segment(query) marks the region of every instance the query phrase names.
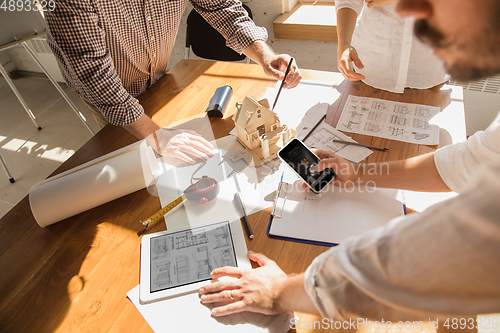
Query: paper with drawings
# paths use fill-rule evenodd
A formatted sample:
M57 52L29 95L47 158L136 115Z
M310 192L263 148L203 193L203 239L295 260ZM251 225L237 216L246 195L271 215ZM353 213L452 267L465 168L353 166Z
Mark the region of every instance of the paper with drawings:
M370 149L346 144L334 143L330 140L334 139L355 142L357 142L324 122L322 122L306 140L304 143L311 148L316 148L331 151L343 158L353 162L358 163L373 153ZM318 103L307 111L296 130L298 139L303 139L317 123L327 112L328 104L324 103Z
M440 108L425 105L405 103L372 98L355 96L349 96L336 128L340 130L355 133L412 143L416 144L435 145L439 143L439 126L429 124L429 120L440 112Z

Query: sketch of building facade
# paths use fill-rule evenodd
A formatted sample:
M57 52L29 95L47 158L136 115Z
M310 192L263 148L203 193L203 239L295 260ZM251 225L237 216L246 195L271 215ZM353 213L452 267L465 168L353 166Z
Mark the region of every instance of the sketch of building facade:
M413 121L413 126L414 128L427 129L431 126L429 124L427 120L421 120L417 118L414 118Z
M176 258L176 271L177 279L178 283L184 283L189 281L190 280L190 276L189 257L186 255L182 255L177 257Z
M170 273L170 261L166 260L161 260L153 263L156 274L154 277L153 284L157 287L159 288L173 284L172 283L172 281Z
M207 246L204 246L197 248L196 259L196 264L197 278L200 279L208 278L210 275L210 273L213 268L210 267L208 255L208 248Z
M373 121L381 121L381 122L385 121L386 117L386 115L380 112L373 112L373 111L368 114L368 120Z
M405 133L405 132L404 128L393 127L389 127L389 131L392 136L399 136Z
M412 133L414 136L416 140L421 140L429 137L429 134L424 133L412 132Z
M429 119L433 116L432 115L431 111L427 108L422 107L418 106L417 106L415 110L415 116L419 117L423 117L428 120Z
M185 232L179 236L173 237L173 245L175 249L180 249L188 247L200 245L205 244L209 241L205 232L201 232L193 235L192 231L187 231Z
M391 119L390 121L392 124L400 126L404 126L408 125L409 122L407 118L403 116L393 115L391 115Z
M380 125L367 122L365 125L364 130L370 132L374 133L378 133L382 132L382 129Z
M152 254L152 259L154 259L166 257L170 256L171 251L168 246L167 239L165 238L154 238L152 242L151 250Z
M373 101L372 105L372 109L384 110L387 109L387 106L385 102L384 101L376 100L377 101Z
M406 105L400 105L396 104L394 107L394 113L408 114L410 111Z

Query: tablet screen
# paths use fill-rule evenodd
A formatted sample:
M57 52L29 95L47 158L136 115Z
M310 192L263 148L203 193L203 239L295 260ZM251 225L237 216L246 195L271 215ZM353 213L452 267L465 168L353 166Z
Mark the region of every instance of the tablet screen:
M152 293L210 279L210 272L216 268L226 266L237 266L237 262L230 229L228 221L172 233L156 237L150 239L151 276L150 291Z

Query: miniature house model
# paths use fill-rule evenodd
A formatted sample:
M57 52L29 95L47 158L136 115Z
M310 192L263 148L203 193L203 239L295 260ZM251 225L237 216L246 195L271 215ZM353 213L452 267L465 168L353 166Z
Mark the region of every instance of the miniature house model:
M252 154L255 166L258 166L277 157L277 153L280 148L277 144L280 138L282 138L281 145L285 145L295 134L292 129L288 129L286 125L281 126L278 116L269 107L268 101L264 99L258 102L250 96L247 96L233 117L237 134L238 141L246 147Z

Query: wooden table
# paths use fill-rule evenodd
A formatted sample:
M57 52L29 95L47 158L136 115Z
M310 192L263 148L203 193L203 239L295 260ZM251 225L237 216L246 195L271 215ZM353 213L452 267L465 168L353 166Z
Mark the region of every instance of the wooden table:
M10 332L144 332L152 331L125 294L139 283L140 238L135 234L141 229L139 220L156 212L160 207L159 200L144 189L45 228L40 228L34 220L27 196L0 220L0 330ZM183 122L188 117L203 113L216 87L228 84L234 88L233 101L242 101L246 95L258 97L276 82L265 76L260 66L254 65L200 61L182 61L139 98L147 114L161 126L172 126L175 122L179 127L193 129L203 134L212 129L201 127L196 118ZM270 212L266 209L249 217L256 238L248 243L249 250L262 253L275 260L288 273L297 273L305 270L315 257L329 248L271 239L265 233ZM437 88L428 90L409 90L403 95L380 91L359 83L344 82L336 87L342 96L329 107L326 122L336 125L348 94L446 107L450 103L449 92ZM59 173L127 145L137 140L121 128L108 125L96 135L53 173ZM423 146L354 134L356 141L390 148L389 152L376 151L368 158L368 162L402 159L434 151L437 146ZM235 111L233 106L226 118L210 120L216 138L225 136L234 126L230 116ZM338 81L339 74L303 70L304 80ZM160 222L153 230L158 231L164 228ZM302 319L318 319L312 316L301 315Z

